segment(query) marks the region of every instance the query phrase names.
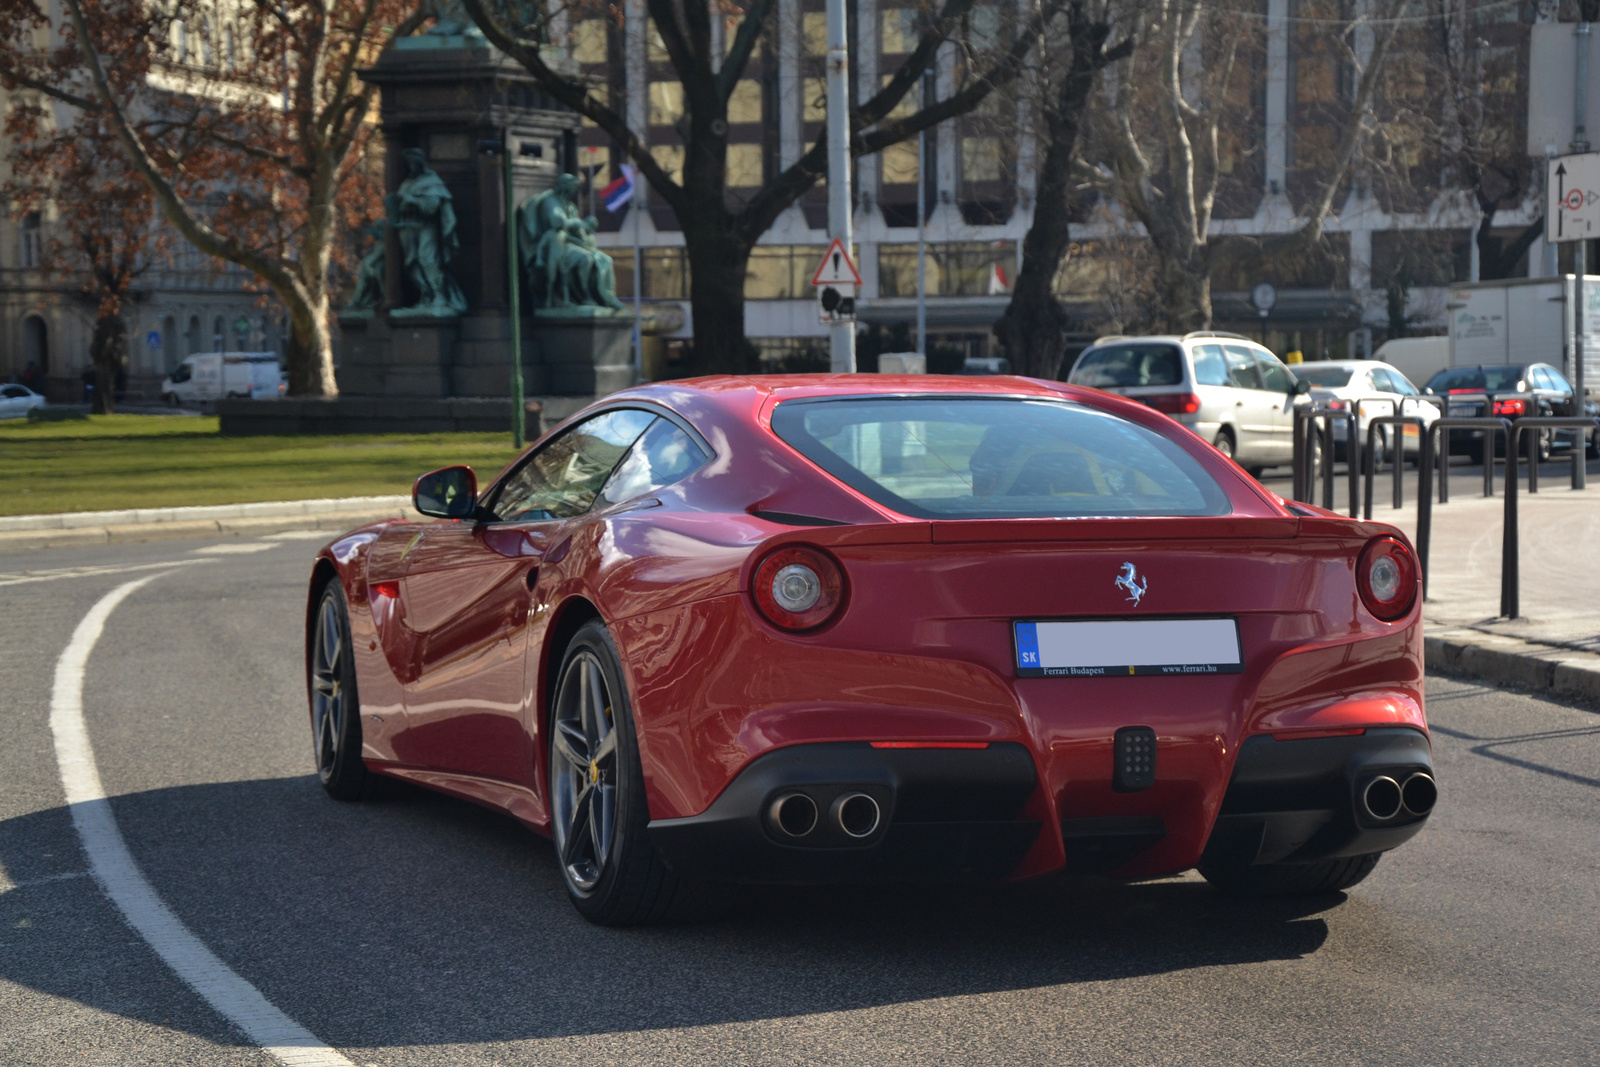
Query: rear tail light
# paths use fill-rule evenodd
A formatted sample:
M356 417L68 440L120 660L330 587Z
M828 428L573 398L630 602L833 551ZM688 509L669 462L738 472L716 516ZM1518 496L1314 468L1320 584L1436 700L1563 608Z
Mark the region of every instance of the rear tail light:
M1418 575L1415 559L1403 543L1393 537L1379 537L1368 543L1358 559L1356 576L1361 599L1371 614L1382 621L1394 621L1408 613L1415 599Z
M1136 398L1158 411L1171 415L1176 414L1191 414L1199 411L1201 404L1200 396L1192 393L1168 393L1148 395Z
M1494 400L1492 411L1494 416L1521 416L1527 413L1527 404L1525 400L1519 399Z
M792 546L778 549L766 557L756 569L752 592L757 607L763 617L782 629L794 631L808 630L821 626L835 617L844 602L844 578L841 568L832 558L819 550L807 547Z
M399 594L399 585L397 581L383 581L370 584L369 589L372 596L390 599L397 599Z
M1346 402L1338 399L1332 399L1327 402L1326 406L1329 410L1342 411L1346 409Z

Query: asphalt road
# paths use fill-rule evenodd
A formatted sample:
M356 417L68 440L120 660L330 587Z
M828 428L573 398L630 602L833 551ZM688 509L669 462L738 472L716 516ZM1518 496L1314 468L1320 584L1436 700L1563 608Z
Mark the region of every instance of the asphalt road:
M87 664L82 710L115 821L152 889L199 940L282 1012L357 1064L1265 1063L1486 1064L1600 1063L1600 713L1446 679L1429 683L1442 801L1428 828L1348 894L1294 902L1231 902L1191 875L1130 886L1078 879L974 890L753 891L729 919L701 927L622 931L588 927L566 903L548 844L503 817L415 790L359 806L327 800L313 777L299 664L304 577L313 541L267 540L213 546L187 542L0 556L0 1064L270 1064L272 1060L173 974L100 890L65 805L50 725L55 664L92 605L129 579L160 574L114 610ZM140 566L171 560L181 567L47 576L49 569Z

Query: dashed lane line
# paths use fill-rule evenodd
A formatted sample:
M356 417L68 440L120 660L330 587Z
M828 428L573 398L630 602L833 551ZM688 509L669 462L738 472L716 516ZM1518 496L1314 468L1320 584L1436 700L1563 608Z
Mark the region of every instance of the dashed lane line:
M201 555L241 555L257 553L279 547L279 543L258 542L228 543L218 544L195 549L195 553Z
M185 983L284 1067L355 1067L352 1063L275 1007L252 985L229 968L187 928L159 897L129 853L102 785L83 714L82 694L88 658L114 609L131 594L169 571L126 582L101 598L81 621L57 663L52 694L50 720L64 794L93 874L133 928Z

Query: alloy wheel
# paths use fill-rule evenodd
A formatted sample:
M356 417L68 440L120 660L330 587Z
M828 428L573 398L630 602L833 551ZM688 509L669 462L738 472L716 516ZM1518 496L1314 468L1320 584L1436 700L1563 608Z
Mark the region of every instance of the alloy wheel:
M558 692L551 738L552 817L556 847L570 884L582 894L594 889L604 871L615 840L617 816L617 741L612 702L599 659L589 650L579 650L568 663Z
M312 656L313 720L313 735L319 775L325 782L333 775L343 739L347 695L342 684L344 669L343 661L348 643L345 638L343 621L335 597L324 597L319 612Z

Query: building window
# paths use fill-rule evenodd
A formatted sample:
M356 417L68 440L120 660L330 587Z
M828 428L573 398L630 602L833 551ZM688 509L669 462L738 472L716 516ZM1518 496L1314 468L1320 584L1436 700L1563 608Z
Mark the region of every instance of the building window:
M657 248L643 250L642 255L645 278L644 297L654 299L687 299L689 295L689 269L685 250L681 248Z
M826 106L827 94L825 77L809 77L803 79L802 86L802 121L807 122L822 122L826 120Z
M992 182L1001 180L1003 160L999 138L986 136L969 136L962 138L962 178L968 182Z
M763 182L763 156L761 144L728 144L726 159L727 183L728 187L760 187Z
M1013 241L992 242L953 242L927 245L926 284L928 294L940 296L970 296L991 295L997 264L1006 279L1014 278L1016 270L1016 250ZM879 245L879 294L884 297L911 297L916 295L917 271L917 246L913 244L893 245Z
M912 184L917 181L919 170L916 140L898 142L883 149L881 153L881 179L884 184Z
M607 59L607 25L604 19L587 19L575 23L572 30L572 57L580 63L604 63Z
M34 211L23 215L18 232L19 243L18 254L18 266L24 269L36 269L42 265L42 218L40 212Z
M917 25L917 10L909 8L893 8L880 11L881 39L881 51L886 55L908 54L914 51L919 37Z
M759 81L752 79L743 79L737 82L728 102L727 121L731 123L760 123L762 119L762 88Z
M679 179L683 164L684 150L681 145L654 145L650 150L652 156L667 175L675 180Z
M684 111L682 83L673 81L655 81L649 85L649 113L648 120L651 125L672 125L683 115Z
M803 49L806 56L822 57L826 55L827 45L826 12L807 12L802 15L801 29Z

